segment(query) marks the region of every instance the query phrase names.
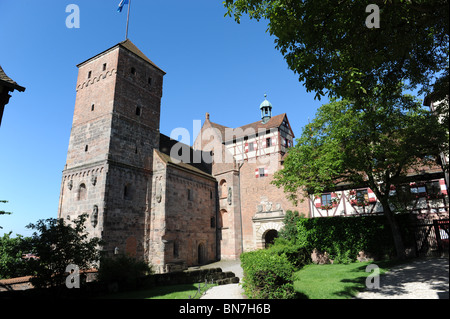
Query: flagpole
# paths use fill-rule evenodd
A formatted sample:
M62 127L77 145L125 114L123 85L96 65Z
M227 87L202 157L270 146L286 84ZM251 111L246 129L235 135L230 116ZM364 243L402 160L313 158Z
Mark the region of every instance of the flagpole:
M128 36L129 22L130 12L131 4L131 0L129 0L128 7L127 19L126 34L126 40L128 40Z

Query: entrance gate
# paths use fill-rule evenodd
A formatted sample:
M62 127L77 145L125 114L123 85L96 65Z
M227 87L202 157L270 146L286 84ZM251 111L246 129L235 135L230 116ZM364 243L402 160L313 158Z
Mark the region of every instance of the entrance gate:
M436 256L449 255L449 219L444 219L440 220L418 220L416 225L415 234L416 251L417 257L432 256Z

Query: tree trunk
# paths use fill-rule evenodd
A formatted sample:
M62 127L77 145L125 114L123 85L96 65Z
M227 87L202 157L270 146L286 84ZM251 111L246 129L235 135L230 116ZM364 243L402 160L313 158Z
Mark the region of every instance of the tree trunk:
M397 259L402 260L406 259L405 247L404 245L399 226L393 212L391 210L389 204L385 201L381 201L383 208L384 213L388 221L389 226L390 226L393 238L397 256Z

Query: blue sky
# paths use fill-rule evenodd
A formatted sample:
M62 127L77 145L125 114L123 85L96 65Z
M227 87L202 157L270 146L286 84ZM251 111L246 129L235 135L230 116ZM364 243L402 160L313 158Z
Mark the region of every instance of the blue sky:
M36 221L57 216L61 178L66 159L76 93L77 64L124 40L125 36L126 12L118 13L116 8L121 0L54 0L40 1L18 0L0 0L0 63L7 75L26 88L24 93L14 92L4 114L0 134L0 199L8 200L9 204L0 204L0 210L12 211L12 215L0 216L0 236L7 232L29 236L32 232L24 227ZM210 113L212 121L230 127L237 127L260 120L259 106L266 92L273 107L273 114L287 113L295 134L298 138L303 127L324 101L314 100L314 93L308 93L293 72L289 70L282 56L275 48L274 39L266 31L266 23L243 19L239 26L232 18L224 17L225 11L221 0L132 0L132 7L129 34L130 40L155 63L166 72L161 110L161 133L168 135L176 128L181 127L193 131L193 120L204 120L206 111ZM80 28L66 28L66 6L73 3L80 7Z

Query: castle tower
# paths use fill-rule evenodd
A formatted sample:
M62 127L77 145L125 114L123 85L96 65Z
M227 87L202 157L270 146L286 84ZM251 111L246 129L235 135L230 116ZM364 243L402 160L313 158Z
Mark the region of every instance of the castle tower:
M104 250L110 254L119 252L142 258L148 250L148 244L145 240L149 227L147 218L151 196L151 172L153 160L153 150L159 147L159 132L160 110L164 72L150 60L130 41L126 40L78 65L77 93L66 164L63 172L58 217L71 220L84 213L89 214L88 232L93 236L102 238L105 242Z

